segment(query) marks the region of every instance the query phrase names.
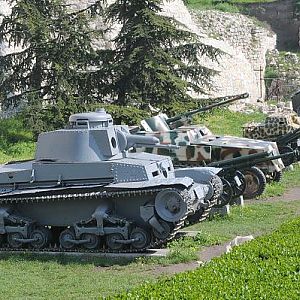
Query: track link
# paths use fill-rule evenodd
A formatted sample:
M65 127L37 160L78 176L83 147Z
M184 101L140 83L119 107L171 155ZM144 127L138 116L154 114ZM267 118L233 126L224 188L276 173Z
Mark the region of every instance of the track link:
M0 198L0 204L32 203L37 203L42 202L74 200L79 198L86 202L90 199L101 198L108 198L130 196L141 196L157 194L159 192L167 188L166 186L162 188L129 190L125 191L102 191L82 193L59 194L36 196ZM14 248L6 247L0 248L0 252L15 251L22 251L27 253L42 252L46 253L49 252L60 252L62 253L67 252L90 253L135 253L144 252L149 249L158 248L175 238L176 233L183 227L191 208L190 200L187 188L183 189L184 190L177 189L188 205L188 209L186 213L179 221L175 223L168 237L164 239L154 240L146 247L141 249L122 249L121 251L117 251L105 248L94 250L89 250L80 248L69 250L60 248L55 245L51 247L41 249L19 248ZM173 188L175 187L171 186L169 187Z

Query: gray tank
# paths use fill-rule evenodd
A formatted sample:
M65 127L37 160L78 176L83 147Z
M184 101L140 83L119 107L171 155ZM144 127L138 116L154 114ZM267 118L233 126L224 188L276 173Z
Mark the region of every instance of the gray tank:
M222 183L216 174L222 169L212 168L174 169L170 158L158 155L145 153L129 153L127 150L134 146L160 147L158 138L152 137L144 137L130 134L126 126L114 126L111 116L102 110L92 113L85 113L70 115L68 128L40 134L34 160L8 163L0 167L0 242L2 249L20 249L28 247L35 250L39 249L69 251L75 248L85 248L91 251L142 251L150 247L156 247L172 238L186 220L197 221L205 219L210 209L216 202L222 192Z

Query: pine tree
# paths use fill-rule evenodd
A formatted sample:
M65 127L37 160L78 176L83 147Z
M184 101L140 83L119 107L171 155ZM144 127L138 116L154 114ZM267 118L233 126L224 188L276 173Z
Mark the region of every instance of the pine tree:
M0 43L4 43L14 48L13 52L0 57L0 68L4 75L0 80L0 91L4 105L17 104L21 101L33 102L33 105L55 104L62 101L66 106L91 101L96 95L91 93L90 84L88 80L89 73L85 72L96 54L92 44L93 39L98 38L102 32L92 30L89 24L92 16L102 14L102 1L97 1L93 4L79 11L71 11L66 3L62 0L11 0L12 12L9 16L5 16L0 27Z
M201 42L196 34L190 32L181 24L173 18L161 15L161 0L117 0L108 8L107 19L111 22L118 22L123 26L114 41L115 49L111 51L109 58L110 64L111 86L112 96L118 104L124 105L131 104L168 104L175 100L185 101L191 98L187 92L203 93L205 89L210 87L210 80L215 71L200 64L199 58L204 55L212 60L216 60L220 52L216 49Z

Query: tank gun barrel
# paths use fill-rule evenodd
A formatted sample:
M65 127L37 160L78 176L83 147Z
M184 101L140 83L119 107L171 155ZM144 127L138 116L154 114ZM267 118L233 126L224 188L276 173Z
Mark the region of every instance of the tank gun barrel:
M221 101L217 103L214 103L210 105L193 110L179 115L166 119L166 123L169 124L178 121L182 119L188 118L195 114L213 109L213 108L225 105L241 99L244 99L249 97L249 95L248 93L245 93L236 95L229 96L216 98L213 100L217 101Z
M272 156L270 152L265 152L252 154L245 156L230 159L221 161L215 162L208 164L208 166L213 167L219 167L225 169L238 169L250 167L260 163L268 162L269 161L283 158L290 157L294 158L295 157L295 153L296 152L292 151L290 152L278 155L273 155Z
M160 143L159 139L153 136L146 136L130 134L126 134L127 143L127 147L126 148L128 149L132 147L137 148L147 147L148 148L160 148L173 149L177 149L180 147L179 146L168 144L160 144Z
M293 131L286 134L277 138L276 141L277 144L281 146L284 146L289 144L290 143L296 141L299 137L300 139L300 128L294 130Z

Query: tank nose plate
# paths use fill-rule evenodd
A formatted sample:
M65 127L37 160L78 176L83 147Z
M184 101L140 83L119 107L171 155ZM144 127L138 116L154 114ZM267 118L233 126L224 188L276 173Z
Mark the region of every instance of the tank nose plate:
M176 190L172 189L167 189L158 193L155 200L155 208L158 215L164 220L168 222L175 222L180 220L186 213L188 208L187 209L187 204L180 193Z

